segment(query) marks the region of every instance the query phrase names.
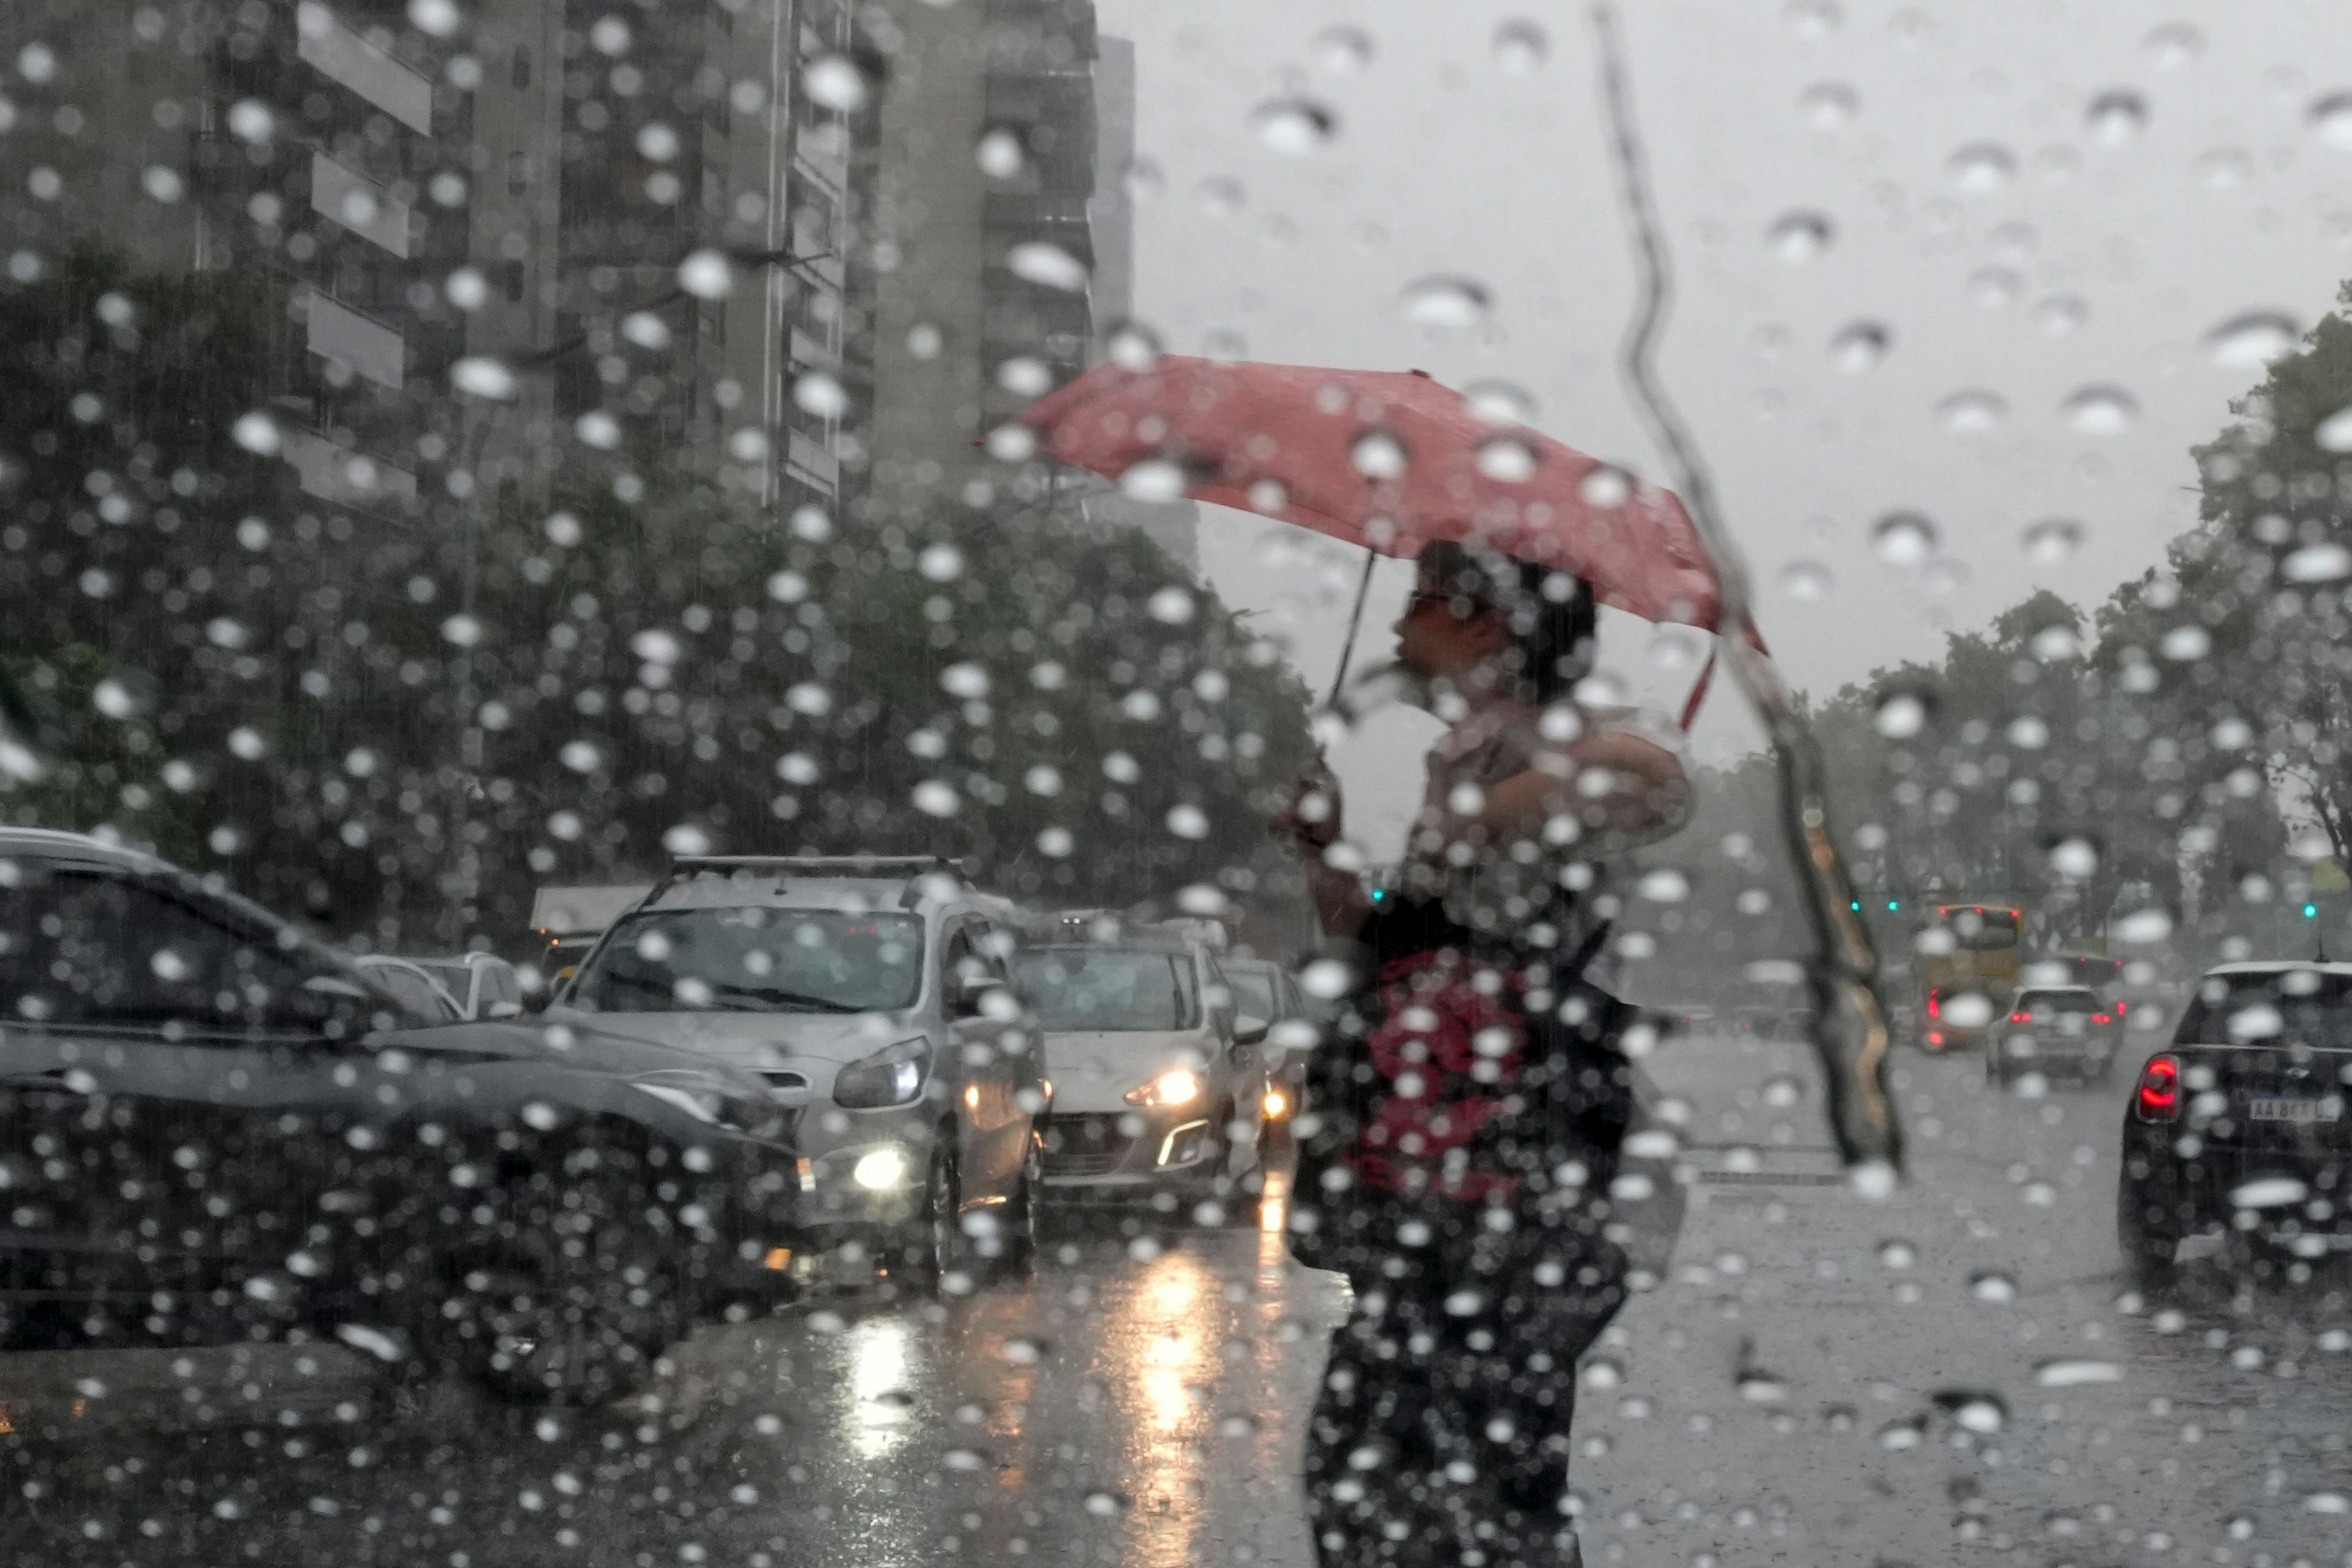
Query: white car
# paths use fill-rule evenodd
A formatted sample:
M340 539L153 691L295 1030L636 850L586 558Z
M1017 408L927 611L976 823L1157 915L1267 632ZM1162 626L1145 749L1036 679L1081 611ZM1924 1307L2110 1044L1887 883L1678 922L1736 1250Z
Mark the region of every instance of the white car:
M1016 986L1037 1018L1053 1079L1053 1112L1046 1129L1044 1180L1057 1199L1144 1200L1166 1213L1183 1205L1206 1223L1254 1214L1268 1075L1259 1049L1268 1021L1234 1016L1230 990L1209 951L1198 942L1176 935L1123 934L1098 940L1057 936L1024 948L1016 960Z

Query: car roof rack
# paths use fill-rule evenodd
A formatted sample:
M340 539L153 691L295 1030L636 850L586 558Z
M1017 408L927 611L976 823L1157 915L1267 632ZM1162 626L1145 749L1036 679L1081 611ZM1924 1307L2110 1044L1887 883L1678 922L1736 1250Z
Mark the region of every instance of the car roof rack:
M920 901L922 879L937 875L947 875L969 889L972 885L961 860L940 855L852 855L824 856L701 855L673 857L668 884L689 879L704 872L726 874L738 871L826 879L906 879L898 907L908 910Z

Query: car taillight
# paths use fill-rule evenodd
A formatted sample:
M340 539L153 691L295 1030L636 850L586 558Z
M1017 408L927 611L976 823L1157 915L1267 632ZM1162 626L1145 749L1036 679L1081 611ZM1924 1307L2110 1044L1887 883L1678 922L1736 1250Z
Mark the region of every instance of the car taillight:
M1931 1018L1937 1018L1940 1015L1940 998L1939 992L1931 990L1928 995L1927 1005L1927 1016Z
M2023 1011L2013 1011L2009 1016L2011 1023L2027 1023L2031 1021L2031 1015Z
M2127 1002L2118 1001L2115 1006L2116 1015L2119 1017L2127 1013Z
M2110 1015L2105 1013L2097 1013L2093 1015L2093 1022L2100 1025L2111 1024L2114 1020Z
M2136 1092L2135 1106L2139 1120L2150 1121L2172 1121L2178 1117L2179 1109L2179 1066L2176 1058L2168 1055L2159 1055L2151 1058L2143 1068Z

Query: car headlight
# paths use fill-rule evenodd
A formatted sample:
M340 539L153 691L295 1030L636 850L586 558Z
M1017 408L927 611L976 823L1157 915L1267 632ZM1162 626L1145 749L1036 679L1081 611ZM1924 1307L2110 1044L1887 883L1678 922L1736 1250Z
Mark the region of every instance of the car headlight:
M910 1103L921 1094L931 1067L931 1050L929 1039L919 1037L894 1044L841 1069L834 1080L833 1098L841 1106L853 1109L882 1108Z
M1198 1075L1191 1069L1179 1068L1162 1073L1149 1082L1129 1091L1124 1098L1129 1103L1144 1106L1171 1106L1183 1104L1198 1099L1202 1092L1202 1084Z

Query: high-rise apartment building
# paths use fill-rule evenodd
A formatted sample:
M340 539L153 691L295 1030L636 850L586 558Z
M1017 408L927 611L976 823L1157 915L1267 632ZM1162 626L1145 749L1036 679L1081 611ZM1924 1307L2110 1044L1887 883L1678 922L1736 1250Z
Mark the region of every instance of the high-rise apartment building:
M856 227L871 168L873 60L847 0L729 0L667 9L625 0L486 0L460 8L385 0L254 0L212 5L17 0L0 9L0 57L12 61L0 170L26 198L0 215L0 245L22 275L81 245L116 252L142 271L246 270L283 296L289 334L270 404L305 490L350 510L414 520L490 485L541 488L557 466L617 467L683 447L723 451L736 481L777 507L837 505L860 471L866 377ZM450 380L466 360L494 367L481 375Z

